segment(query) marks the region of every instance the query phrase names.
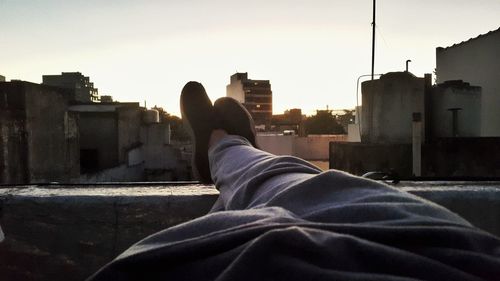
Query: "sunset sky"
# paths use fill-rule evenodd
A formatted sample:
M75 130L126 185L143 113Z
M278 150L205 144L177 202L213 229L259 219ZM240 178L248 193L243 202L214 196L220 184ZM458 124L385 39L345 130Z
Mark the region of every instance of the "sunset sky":
M203 83L212 99L224 96L230 75L236 72L248 72L251 79L267 79L271 82L274 98L274 114L290 108L301 108L307 114L326 107L337 109L355 107L356 78L371 71L371 38L372 0L337 1L333 0L244 1L234 0L106 1L0 0L0 74L9 79L17 79L40 83L44 74L79 71L90 77L98 88L100 95L112 95L117 101L147 101L148 108L155 105L163 107L170 113L179 115L179 93L186 81L195 80ZM404 70L406 60L411 58L410 71L419 76L433 72L435 65L435 47L446 47L499 28L500 0L422 0L418 1L398 0L378 0L377 5L377 32L376 73Z

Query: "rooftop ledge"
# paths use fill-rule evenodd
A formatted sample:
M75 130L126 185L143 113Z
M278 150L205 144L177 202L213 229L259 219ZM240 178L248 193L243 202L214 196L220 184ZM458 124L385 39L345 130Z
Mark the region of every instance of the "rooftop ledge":
M6 280L60 280L63 275L65 280L82 280L135 242L157 231L198 217L208 212L218 196L218 191L212 186L202 185L191 182L168 182L164 183L106 183L91 185L50 185L6 186L0 187L0 223L6 238L0 245L0 276ZM408 182L404 181L394 186L442 205L457 213L478 227L500 236L500 181L480 182Z

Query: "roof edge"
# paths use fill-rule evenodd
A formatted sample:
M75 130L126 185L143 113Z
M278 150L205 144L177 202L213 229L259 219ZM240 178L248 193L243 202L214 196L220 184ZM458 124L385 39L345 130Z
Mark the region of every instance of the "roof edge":
M437 47L436 50L439 51L443 51L448 49L457 47L471 42L484 37L489 36L495 33L500 32L500 26L498 29L490 31L484 34L481 34L475 37L469 39L465 41L460 42L447 47Z

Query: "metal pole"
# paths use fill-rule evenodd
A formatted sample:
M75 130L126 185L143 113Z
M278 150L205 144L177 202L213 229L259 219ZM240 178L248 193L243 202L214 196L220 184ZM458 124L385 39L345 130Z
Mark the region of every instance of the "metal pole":
M406 59L406 72L410 71L409 70L409 62L410 62L412 61L408 59L407 61Z
M414 112L412 118L412 171L414 177L421 177L421 156L422 134L422 116L420 112Z
M375 36L376 18L376 0L373 0L373 13L372 32L372 57L371 76L371 80L374 80L374 73L375 55Z

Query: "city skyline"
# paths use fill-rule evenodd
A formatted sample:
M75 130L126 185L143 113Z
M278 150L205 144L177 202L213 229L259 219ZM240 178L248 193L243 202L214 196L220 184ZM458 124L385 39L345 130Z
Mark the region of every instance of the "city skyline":
M0 74L9 79L17 79L40 83L43 75L78 71L91 78L101 95L112 95L115 100L147 102L148 107L161 106L169 113L179 115L178 100L181 87L190 79L203 82L211 99L227 95L225 90L231 75L237 72L247 72L252 79L269 79L273 90L274 115L291 108L302 108L304 113L311 114L317 109L353 108L355 104L356 79L361 75L369 73L371 64L371 17L372 1L355 1L347 3L339 1L254 1L250 6L241 1L151 1L147 3L138 3L131 1L74 1L70 3L55 1L33 2L0 0L0 24L2 28L0 62ZM377 48L375 72L381 73L404 70L406 60L411 58L410 71L418 76L433 72L435 65L435 48L450 46L499 28L497 14L500 9L500 2L491 0L469 1L455 1L447 0L436 3L429 1L377 1Z

